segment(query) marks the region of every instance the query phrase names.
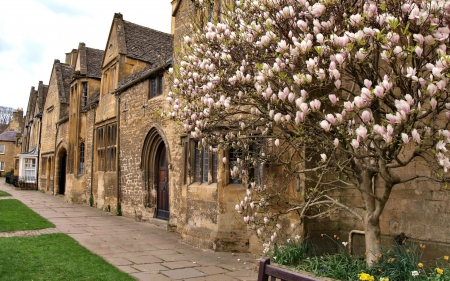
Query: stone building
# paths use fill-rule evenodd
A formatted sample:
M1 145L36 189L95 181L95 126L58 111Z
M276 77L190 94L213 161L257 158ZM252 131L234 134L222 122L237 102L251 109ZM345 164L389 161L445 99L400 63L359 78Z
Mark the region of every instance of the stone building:
M68 123L69 129L67 143L68 147L67 156L66 181L65 196L70 202L79 203L87 202L90 197L88 176L90 173L91 165L86 163L91 163L93 142L92 138L93 116L92 101L97 99L100 91L101 79L101 65L104 51L86 47L85 43L80 43L78 49L74 49L71 53L66 54L66 63L74 65L74 70L70 86L70 97Z
M20 108L13 111L13 116L11 121L8 125L0 135L0 176L4 176L6 172L16 169L16 162L15 156L20 150L20 144L21 130L24 124L23 109Z
M91 183L90 190L94 202L97 207L104 208L116 212L120 212L120 197L122 192L127 192L119 189L119 184L121 176L119 149L120 144L119 139L135 139L135 135L126 135L121 132L119 126L120 111L128 108L121 109L120 97L114 94L119 84L124 85L147 71L152 70L165 63L172 53L172 36L167 34L123 20L122 14L115 14L113 20L101 65L101 84L100 93L94 115L92 151ZM149 97L147 92L140 92L135 94L137 99L144 102ZM158 92L163 89L162 76L155 83ZM128 115L132 114L131 110Z
M33 85L30 91L30 95L23 127L22 131L21 146L20 154L15 155L19 162L17 171L15 171L20 179L26 179L27 183L37 185L37 167L41 137L43 108L48 89L48 85L44 85L42 81L39 81L37 90Z
M56 194L65 194L67 157L68 146L67 142L68 136L68 119L70 96L70 83L72 79L73 69L73 65L62 63L58 60L55 60L53 66L50 78L47 95L43 104L43 112L41 122L41 133L39 147L39 161L36 169L39 171L38 183L39 189Z

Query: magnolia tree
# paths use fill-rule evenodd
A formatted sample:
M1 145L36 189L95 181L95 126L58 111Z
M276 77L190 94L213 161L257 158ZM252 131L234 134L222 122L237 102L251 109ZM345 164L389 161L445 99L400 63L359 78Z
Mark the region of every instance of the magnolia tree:
M240 153L233 159L224 158L230 165L232 176L238 177L248 186L247 195L235 208L260 236L276 241L282 218L294 212L300 219L322 216L334 210L345 209L361 221L364 228L368 264L372 263L379 249L380 231L380 217L394 187L420 178L443 181L450 164L446 147L450 140L450 133L447 129L450 117L449 87L448 83L450 58L448 54L450 1L430 0L425 1L297 0L244 0L235 2L233 10L222 16L219 22L192 28L192 33L184 37L185 46L177 68L173 70L173 84L168 98L173 104L172 117L181 121L185 130L212 150L229 148ZM359 191L363 206L346 205L329 194L334 189L350 188ZM307 182L303 200L294 199L287 187L298 185L298 178ZM254 173L261 164L274 164L283 173ZM426 167L415 173L402 173L421 160ZM206 11L211 4L197 0L196 6Z

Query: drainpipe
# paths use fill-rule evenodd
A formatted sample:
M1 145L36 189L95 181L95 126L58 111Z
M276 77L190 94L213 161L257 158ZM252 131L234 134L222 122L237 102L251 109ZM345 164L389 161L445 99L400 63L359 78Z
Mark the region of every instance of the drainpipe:
M116 94L116 106L117 126L116 149L116 176L117 192L116 197L117 199L116 214L118 214L118 210L121 209L120 202L120 169L119 165L120 161L119 162L120 156L120 96Z
M57 121L56 126L55 142L54 149L54 161L55 169L53 169L54 174L53 177L53 183L52 192L54 196L55 194L55 178L56 168L57 150L56 152L57 147L57 143L59 128L59 124ZM59 172L61 172L60 170Z
M36 190L40 189L39 188L39 176L40 178L39 169L39 162L41 157L40 156L41 144L42 126L42 113L40 113L36 116L40 119L39 138L37 147L38 151L38 154L36 166Z
M90 184L91 182L90 191L90 195L93 199L93 188L94 170L94 152L95 144L94 146L95 134L95 125L96 111L96 107L92 105L90 109L93 109L93 126L92 133L91 152L91 175Z

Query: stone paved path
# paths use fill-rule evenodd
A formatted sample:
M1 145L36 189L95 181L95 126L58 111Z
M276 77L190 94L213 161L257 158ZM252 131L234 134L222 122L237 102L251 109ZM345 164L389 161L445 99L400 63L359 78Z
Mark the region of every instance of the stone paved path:
M183 243L177 233L168 232L163 228L146 222L136 222L132 219L124 217L119 217L85 205L76 205L65 202L62 197L45 194L35 191L14 190L12 186L5 183L4 178L0 178L0 189L10 193L12 197L21 201L33 210L56 225L56 229L47 229L39 231L26 231L17 235L34 235L59 232L65 233L72 237L89 250L99 255L118 268L139 280L163 281L168 280L210 281L257 280L257 273L255 269L258 257L248 254L220 253L199 249Z

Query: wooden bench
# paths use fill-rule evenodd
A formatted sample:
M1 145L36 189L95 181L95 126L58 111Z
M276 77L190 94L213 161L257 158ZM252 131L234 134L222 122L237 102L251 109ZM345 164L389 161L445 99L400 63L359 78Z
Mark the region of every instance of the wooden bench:
M311 277L307 276L281 268L271 265L270 264L270 259L261 259L259 268L258 277L258 281L269 281L270 276L270 281L274 281L278 280L285 281L320 281L319 279L315 279Z

